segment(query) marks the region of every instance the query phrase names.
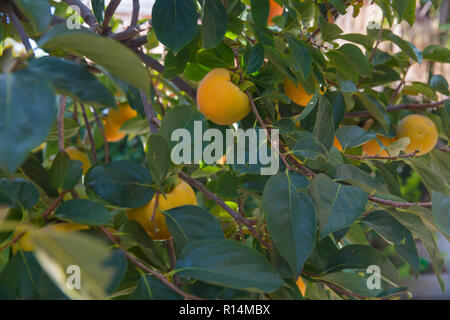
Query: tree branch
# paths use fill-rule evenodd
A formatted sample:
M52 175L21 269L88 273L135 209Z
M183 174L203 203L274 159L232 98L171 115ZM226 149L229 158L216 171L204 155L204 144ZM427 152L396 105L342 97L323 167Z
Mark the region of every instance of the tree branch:
M131 21L130 28L132 28L136 26L138 22L139 18L140 6L139 0L133 0L133 8Z
M105 129L102 122L95 109L96 108L91 107L91 110L94 115L96 122L102 136L104 142L105 152L105 162L108 163L109 161L109 145L106 137L105 130Z
M345 154L346 157L348 158L360 160L371 160L369 159L378 160L395 160L405 158L411 158L417 156L418 151L415 151L415 152L407 154L405 154L394 156L376 156L378 155L370 156L365 156L349 155Z
M93 157L93 158L95 165L98 161L95 144L88 118L86 112L85 107L83 103L80 103L81 107L81 109L85 124L88 136L91 146L91 150Z
M93 29L95 29L95 28L97 21L91 10L84 4L79 0L61 0L63 1L70 5L78 6L79 7L81 16L86 23L87 24Z
M157 72L162 73L164 70L164 66L162 65L156 60L139 50L135 51L144 63L145 64L150 68L157 71ZM179 77L176 77L170 81L175 84L179 89L183 91L194 101L196 101L196 89L193 88L183 80Z
M57 121L58 127L58 147L60 152L64 152L65 151L64 140L64 117L66 101L66 96L62 95L60 98L60 103L59 108Z
M105 11L104 22L103 20L102 30L102 34L105 35L106 34L108 30L108 26L110 21L118 7L121 2L121 0L111 0L108 5Z
M153 108L153 107L146 94L141 90L140 89L140 93L141 99L143 103L145 114L150 127L150 133L153 134L157 132L158 130L157 125L159 124L155 121L156 115Z
M413 110L422 110L439 107L447 102L450 102L450 98L448 98L437 102L421 104L413 103L409 103L397 105L391 105L386 108L387 113L388 112L392 112L404 109ZM368 111L364 110L363 111L359 111L347 113L345 116L345 118L371 117L371 115Z
M192 178L184 172L180 172L178 175L181 179L185 181L192 186L200 191L209 199L215 202L234 218L235 221L239 223L239 222L246 226L253 236L261 242L265 246L270 249L273 247L267 242L263 240L253 227L250 221L236 212L227 205L222 199L212 192L207 189L202 183Z
M429 209L432 205L431 202L420 202L416 203L404 202L400 202L382 199L374 196L373 195L369 195L369 199L373 202L389 206L400 208L408 208L414 206L428 207Z
M27 33L14 12L13 7L9 4L8 3L5 7L6 12L11 22L14 26L18 33L20 37L22 42L26 48L27 52L31 52L34 57L34 54Z
M151 275L158 279L173 290L182 296L187 299L194 300L205 300L201 298L183 291L172 283L163 275L156 271L151 269L141 262L137 260L134 256L127 251L119 244L111 233L104 227L100 226L99 228L102 233L122 251L127 259L134 265L138 268Z

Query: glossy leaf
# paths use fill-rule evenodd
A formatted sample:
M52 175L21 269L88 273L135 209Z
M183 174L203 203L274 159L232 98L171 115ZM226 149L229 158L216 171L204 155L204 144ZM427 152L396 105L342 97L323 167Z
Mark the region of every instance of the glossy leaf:
M209 240L197 241L189 244L185 247L178 258L176 269L178 270L177 274L184 277L188 277L200 280L209 283L242 290L261 292L273 292L282 286L283 282L270 265L260 253L244 244L231 240Z
M220 0L205 0L204 5L203 12L204 10L202 21L202 39L204 48L213 48L217 46L222 40L227 30L228 20L225 7Z
M197 27L197 10L194 1L159 0L156 0L152 9L152 26L159 41L169 48L172 49L175 54L194 37Z
M201 240L212 239L224 239L224 235L221 226L215 217L208 211L198 206L193 206L189 205L175 208L164 212L166 219L166 223L170 232L174 239L176 251L180 252L188 243Z
M52 125L56 115L56 100L52 89L49 84L36 74L25 69L11 74L0 74L0 167L10 173L13 173L18 166L23 162L31 149L42 143L45 139Z
M90 169L86 176L85 181L86 187L92 188L100 197L118 206L130 208L138 208L148 203L154 194L154 190L151 185L153 181L149 172L143 167L131 161L122 160L120 161L99 165Z
M84 225L97 226L102 226L106 225L111 222L113 217L111 213L101 204L97 202L92 201L85 199L71 199L61 204L57 209L54 214L57 218Z
M39 192L35 186L31 183L23 179L19 178L12 179L2 178L0 181L0 207L5 206L19 210L26 210L33 206L37 202L39 198Z
M357 187L339 184L323 174L319 174L314 179L311 186L310 193L316 207L319 224L320 237L322 238L332 232L338 231L350 225L363 214L368 200L368 196L364 191Z
M317 224L316 211L313 203L307 194L300 191L306 188L309 184L308 180L304 177L296 174L289 175L283 174L279 174L271 177L267 182L263 194L263 209L266 213L267 226L273 242L278 251L288 263L291 269L296 275L300 274L304 264L311 253L316 240Z

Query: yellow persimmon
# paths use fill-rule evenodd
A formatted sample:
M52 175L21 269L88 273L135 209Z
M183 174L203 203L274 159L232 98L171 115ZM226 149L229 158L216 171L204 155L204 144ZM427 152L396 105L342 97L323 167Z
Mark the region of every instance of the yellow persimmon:
M127 103L123 103L118 106L118 109L109 109L108 114L106 118L103 122L104 124L106 140L109 142L116 142L122 139L126 136L125 132L120 131L121 126L127 121L137 116L137 111L133 109Z
M284 82L284 87L285 93L289 98L292 101L298 105L303 107L307 105L311 100L314 95L312 94L308 94L306 91L299 82L297 82L297 86L290 78L286 78Z
M381 135L377 135L377 138L382 144L381 146L378 141L375 139L373 139L367 142L362 146L363 150L363 154L367 156L379 156L388 157L389 155L387 151L388 150L382 149L382 145L386 147L390 146L392 143L396 141L396 138L391 138L385 137Z
M197 203L195 193L191 187L185 181L180 181L172 190L164 195L159 194L157 206L155 210L156 194L148 203L142 207L128 210L127 215L128 219L137 221L147 232L153 240L166 240L171 238L171 235L167 227L164 214L159 209L165 211L177 207L185 205L196 205Z
M270 0L270 9L268 19L268 25L273 25L272 19L276 16L282 15L283 11L283 7L279 5L276 1L272 0Z
M77 149L74 147L69 147L65 150L71 160L77 160L83 163L83 173L84 174L90 169L91 165L90 159L86 153Z
M296 281L296 284L303 296L305 295L306 291L306 286L301 277L302 276L299 276Z
M397 130L398 138L408 137L410 141L409 145L405 149L405 153L412 153L418 150L418 155L422 155L426 154L432 150L435 146L438 140L438 131L435 124L432 120L425 116L416 114L412 114L407 116L401 120L398 126Z
M243 119L250 111L250 104L247 95L238 88L231 80L231 74L227 69L217 68L209 72L200 83L197 93L197 103L200 110L208 119L217 124L222 125L230 125Z
M333 144L341 153L343 150L341 143L339 141L335 135Z

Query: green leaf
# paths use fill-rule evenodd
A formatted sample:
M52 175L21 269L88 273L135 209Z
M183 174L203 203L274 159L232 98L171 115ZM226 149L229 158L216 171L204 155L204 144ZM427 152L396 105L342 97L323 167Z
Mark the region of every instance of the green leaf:
M411 42L404 40L400 37L394 34L389 30L383 30L382 35L382 39L391 41L395 44L408 56L412 59L419 63L421 63L423 58L426 58L422 54ZM424 53L425 55L425 50Z
M220 285L225 287L258 292L266 292L270 293L275 291L283 285L283 281L275 272L271 266L260 253L246 245L233 240L227 240L210 239L195 242L188 244L183 250L178 258L176 268L178 275L192 278L213 284Z
M14 300L19 299L63 299L66 297L53 284L35 259L34 254L30 252L20 252L20 253L12 256L4 267L0 275L0 297L4 298L3 293L1 289L8 291L10 298ZM45 296L44 286L53 290L52 295L50 296Z
M417 275L419 274L419 258L417 249L413 238L411 232L387 212L382 210L370 212L362 221L362 222L369 226L388 242L394 245L396 252L405 259Z
M13 0L14 3L18 8L23 15L28 19L32 26L35 33L41 33L47 30L50 24L52 17L51 9L48 0Z
M202 35L203 47L207 49L216 47L222 40L227 30L228 20L225 8L220 0L205 0L203 11L202 24Z
M152 276L148 275L142 275L139 280L138 285L129 298L131 300L181 300L184 298L174 291L165 284L158 279Z
M352 44L344 44L336 51L338 51L346 56L351 62L351 66L362 76L371 78L371 69L370 64L367 57L363 53L360 48Z
M80 180L82 176L83 172L83 162L76 160L71 160L69 156L65 153L60 152L56 156L53 162L50 172L50 181L53 187L57 189L70 189L74 187Z
M413 170L419 174L423 182L429 191L429 192L434 191L442 192L450 196L450 183L447 179L443 179L448 172L439 172L434 168L432 168L430 158L427 156L423 157L419 157L415 159L409 159L404 161L413 168Z
M97 226L102 226L106 225L112 221L113 215L101 204L97 202L92 201L85 199L72 199L62 203L55 212L54 216L62 220L73 222L84 225Z
M436 45L429 45L424 49L423 54L424 59L433 61L446 63L450 63L450 49L447 48L442 46Z
M198 19L196 6L195 6L194 1L189 0L185 1L167 0L156 0L152 9L152 26L159 41L169 48L172 49L175 54L193 38L196 32Z
M433 76L430 80L430 87L437 91L446 95L449 95L449 85L445 77L441 75L433 75Z
M71 118L64 118L64 138L67 139L72 137L76 135L79 131L80 127L76 121L75 121ZM55 121L48 135L46 140L49 142L54 142L58 141L58 125L56 121Z
M72 299L106 299L109 293L113 291L123 276L126 269L126 261L121 253L122 260L117 262L116 250L108 250L108 244L102 240L87 235L80 232L64 233L53 231L39 229L39 230L30 229L30 238L33 244L36 248L34 253L39 263L49 276L66 295ZM74 265L79 266L81 273L80 279L81 283L79 290L72 290L65 284L73 282L66 280L73 274L66 272L67 268Z
M52 125L55 118L56 112L55 96L52 89L49 84L36 74L25 69L11 74L0 74L0 167L9 173L13 173L20 164L24 161L27 156L29 151L40 144L44 141Z
M330 0L329 2L337 9L340 14L344 15L346 12L346 10L345 1L341 0Z
M165 139L159 135L152 134L148 140L147 149L147 162L149 166L150 171L155 182L161 187L163 181L167 174L170 167L171 160L169 147Z
M406 94L415 95L423 95L428 98L432 100L437 100L437 96L432 88L428 85L424 83L414 81L410 83L412 84L411 85L405 86L402 91L402 93Z
M204 50L200 50L196 55L196 61L200 64L207 67L212 68L230 68L234 66L234 55L232 49L228 46L221 42L216 48Z
M189 243L201 240L214 239L224 239L224 234L218 221L210 212L198 206L186 205L163 212L166 218L166 223L169 230L174 239L175 248L178 253Z
M87 71L87 69L77 63L52 57L44 57L32 61L30 68L41 76L46 78L53 86L63 94L71 96L73 99L78 100L90 105L110 107L115 108L116 106L114 97L111 93L97 78Z
M336 180L347 182L359 187L365 191L369 193L373 193L376 191L383 193L388 193L387 187L377 179L368 174L360 169L350 164L343 164L338 167L336 171Z
M443 194L439 192L433 191L432 194L432 212L434 221L441 231L450 236L450 196Z
M200 121L202 125L203 130L207 130L207 125L205 117L199 111L192 107L184 106L176 106L167 113L163 119L158 133L166 140L169 145L169 150L171 150L171 160L176 153L177 157L180 150L176 147L180 142L180 145L187 144L193 151L196 142L202 144L202 137L200 136L194 135L194 121ZM192 138L185 142L183 137L179 143L180 137L173 133L177 130L181 130L186 129L190 134L190 138ZM194 159L192 154L190 160ZM174 140L172 140L172 135L174 135Z
M411 26L414 24L415 20L416 0L395 0L397 1L393 1L393 7L395 11L400 23L403 19L406 20Z
M336 24L327 22L323 17L321 14L319 17L319 27L320 27L323 38L323 40L329 42L339 37L339 35L343 33L342 29L339 28Z
M0 181L0 207L5 206L19 210L26 210L32 207L38 201L39 197L39 192L35 186L29 182L23 179L19 178L12 179L2 178Z
M307 79L310 73L312 66L312 56L308 48L301 42L293 38L289 37L288 36L287 41L291 52L292 62L292 66L295 71L301 71L304 79Z
M39 46L46 49L64 49L81 56L85 56L97 64L103 67L113 75L146 92L150 89L150 77L148 71L135 53L119 42L107 37L102 37L85 29L77 30L68 30L65 24L59 24L54 27L41 38L39 42Z
M332 232L338 231L349 226L363 214L368 200L368 196L364 191L357 187L344 185L335 182L330 178L323 174L319 174L314 179L311 186L310 193L316 207L319 224L319 232L321 239Z
M95 16L97 20L100 24L102 24L104 20L105 4L105 0L91 0L92 8Z
M319 96L319 103L313 132L315 137L329 150L333 145L334 138L335 134L334 130L333 111L332 107L327 98L323 96Z
M374 132L369 132L358 126L352 125L348 126L342 126L336 130L336 136L338 140L341 144L344 150L359 146L370 140L375 139L377 134Z
M38 158L33 154L31 152L26 161L21 165L20 170L23 172L27 179L32 181L38 186L50 197L58 197L58 191L51 185L49 171L44 168Z
M102 198L120 207L133 208L142 207L150 201L154 194L154 190L152 187L152 178L149 172L143 167L131 161L122 160L115 162L99 165L90 169L85 178L85 183L86 187L91 188Z
M374 265L378 266L381 271L381 277L386 280L394 284L399 284L399 278L397 270L388 258L380 252L369 246L361 245L346 245L333 256L329 259L327 266L328 272L334 272L349 269L361 269L366 270L369 266Z
M250 0L252 17L254 21L257 26L263 28L267 26L268 18L269 18L270 6L269 0Z
M437 246L435 238L433 233L427 228L422 220L419 216L405 212L400 212L393 210L389 212L401 223L408 229L412 232L415 237L421 239L430 257L432 266L440 284L442 291L444 292L445 285L442 279L441 274L442 268L444 264L444 260Z
M365 49L369 51L372 49L373 45L373 40L369 37L367 35L361 34L343 34L345 35L340 35L339 38L342 39L355 43L362 45Z
M386 133L389 132L390 126L390 120L386 110L380 103L370 96L361 93L357 95L371 115L378 121L383 128Z
M333 272L320 277L320 279L326 281L343 289L352 293L365 297L370 297L374 298L379 297L383 294L386 289L393 288L385 281L381 280L381 289L374 288L369 289L368 284L369 277L373 274L369 273L361 273L339 272Z
M245 72L245 73L249 74L253 73L257 71L262 67L264 60L265 56L264 47L262 44L258 43L256 45L252 46L248 46L244 54Z
M289 175L283 174L278 174L270 178L266 183L263 194L263 209L266 213L266 218L267 226L273 242L277 250L289 265L294 274L299 275L307 259L313 250L316 239L317 225L317 220L314 205L309 196L300 191L308 187L309 181L303 176L296 174Z
M292 149L291 152L294 156L298 156L303 157L306 159L316 159L320 157L326 160L328 159L328 152L326 147L312 134L308 132L298 132L295 136L297 142Z
M183 72L186 67L187 64L189 59L189 54L188 56L187 51L184 55L182 51L178 55L174 55L172 51L170 50L169 50L164 60L164 67L163 76L168 79L172 79L174 78Z

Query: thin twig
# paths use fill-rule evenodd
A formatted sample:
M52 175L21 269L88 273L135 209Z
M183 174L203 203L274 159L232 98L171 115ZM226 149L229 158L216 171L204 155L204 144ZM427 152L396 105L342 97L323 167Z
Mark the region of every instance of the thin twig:
M85 124L88 136L91 146L91 150L93 157L94 162L95 164L98 163L98 160L96 151L95 142L93 137L91 128L87 115L84 104L82 103L80 103L81 109Z
M93 29L95 29L95 28L97 21L94 15L90 9L84 4L79 0L62 0L65 2L69 5L73 5L78 7L80 10L80 14L84 21Z
M64 152L65 151L64 140L64 118L66 102L66 96L62 95L60 98L60 102L59 107L57 122L58 126L58 148L60 152Z
M108 163L109 161L109 145L106 137L105 130L105 129L102 122L95 109L96 108L91 107L91 110L94 115L96 122L102 136L104 142L105 156L105 162Z
M439 107L447 102L450 102L450 98L448 98L437 102L420 104L414 103L409 103L391 106L388 106L386 109L387 112L392 112L404 109L413 110L422 110ZM348 118L371 117L371 115L369 111L363 110L364 111L359 111L347 113L344 118Z
M408 208L414 206L426 207L430 207L432 206L431 202L420 202L416 203L404 202L400 202L389 200L382 199L374 196L373 195L369 195L369 199L373 202L389 206L400 208Z
M345 154L346 157L348 158L360 160L371 160L369 159L378 160L395 160L405 158L411 158L417 156L418 152L419 151L415 151L415 152L407 154L403 154L395 156L384 156L374 155L370 156L366 155L366 156L349 155Z
M118 249L122 251L127 259L134 265L138 268L151 275L158 279L173 290L182 296L187 299L194 300L203 300L203 299L194 295L185 292L176 286L172 283L163 275L156 271L151 269L147 266L138 260L121 246L110 232L105 228L100 226L99 228L102 233L112 242L116 245Z
M50 206L42 215L42 216L46 221L48 217L55 209L60 203L65 195L70 191L68 190L63 190L55 200Z
M28 230L25 230L15 236L11 240L6 243L1 247L0 248L0 253L7 248L15 244L27 231Z
M152 103L148 98L146 94L141 90L140 89L140 94L147 120L149 124L150 128L150 134L154 134L158 131L157 124L158 126L158 122L154 119L156 119L156 115L152 105Z
M27 32L26 32L15 13L14 12L13 7L9 4L8 3L5 7L6 12L11 22L14 26L18 33L20 37L22 42L26 48L27 52L31 52L33 56L35 56L34 55Z
M111 0L108 5L105 11L104 19L102 27L102 33L103 35L106 34L108 30L108 26L111 19L117 9L117 8L121 2L121 0Z
M161 73L164 71L164 66L162 65L156 60L142 52L142 51L137 50L135 51L144 63L148 67ZM170 81L181 90L185 92L193 101L196 101L196 90L183 80L179 77L176 77Z
M140 9L140 5L139 0L133 0L133 8L131 21L130 28L134 27L136 26L138 22Z
M192 178L184 172L180 172L178 175L181 179L185 181L192 186L200 191L209 199L215 202L234 218L235 222L240 222L247 227L250 232L254 237L260 241L260 243L267 247L267 248L272 249L272 246L267 242L263 240L253 227L252 223L244 217L239 214L232 209L219 197L215 194L209 190L200 182Z
M167 240L166 241L166 246L170 263L171 267L171 270L174 270L176 267L176 258L174 244L173 239L169 239ZM178 276L175 274L173 277L174 284L178 287L181 287L182 284Z

